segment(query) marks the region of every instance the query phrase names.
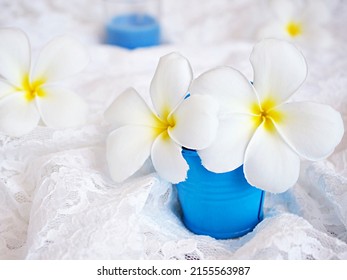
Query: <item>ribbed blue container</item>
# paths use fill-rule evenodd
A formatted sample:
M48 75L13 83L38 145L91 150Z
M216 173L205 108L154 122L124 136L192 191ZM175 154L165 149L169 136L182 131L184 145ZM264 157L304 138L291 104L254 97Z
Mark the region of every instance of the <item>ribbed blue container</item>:
M182 153L189 166L188 177L185 181L176 185L177 188L179 201L181 205L183 214L183 221L187 228L196 234L207 235L219 239L226 239L239 237L253 230L256 225L263 219L263 209L264 191L249 185L244 176L242 166L234 171L219 174L208 171L202 166L201 161L196 151L183 149Z
M160 44L160 27L158 21L154 18L148 15L134 14L127 14L125 15L117 16L113 18L107 23L106 28L106 43L108 44L115 45L129 49L133 49L141 47L146 47L155 46Z

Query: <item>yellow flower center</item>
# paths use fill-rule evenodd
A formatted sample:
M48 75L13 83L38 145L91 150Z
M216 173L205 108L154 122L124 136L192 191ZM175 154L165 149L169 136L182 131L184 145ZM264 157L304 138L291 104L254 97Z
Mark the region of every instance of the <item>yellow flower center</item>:
M29 75L26 75L23 80L21 88L18 89L21 90L25 92L25 99L30 102L31 101L37 96L40 97L44 97L46 94L44 90L43 91L42 86L45 82L45 80L43 79L38 79L32 82L30 82Z
M291 37L295 37L302 34L302 25L300 23L291 21L292 22L289 22L286 26L286 30Z
M269 132L274 132L275 128L274 124L275 122L277 123L281 122L283 118L283 114L275 108L276 103L273 99L268 99L261 103L262 104L255 103L252 105L251 112L254 115L253 120L255 126L257 127L264 123L264 128Z
M176 121L173 114L169 115L169 113L165 113L163 118L158 118L155 131L156 136L157 136L164 132L163 137L164 135L164 139L169 139L168 129L175 127L176 123Z

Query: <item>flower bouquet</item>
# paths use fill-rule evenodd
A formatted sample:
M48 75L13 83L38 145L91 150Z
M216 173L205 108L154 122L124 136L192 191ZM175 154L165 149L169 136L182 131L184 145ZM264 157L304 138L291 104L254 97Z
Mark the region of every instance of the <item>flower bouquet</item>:
M236 69L225 66L211 69L193 80L192 70L187 59L176 53L168 54L160 59L150 87L150 95L153 106L152 110L132 87L128 89L116 98L105 113L106 120L117 127L107 138L107 159L111 176L117 182L123 181L135 173L143 164L150 157L156 172L164 179L176 185L182 209L184 224L193 232L219 238L231 238L240 236L252 230L262 218L262 207L264 199L264 191L276 193L284 192L294 185L298 179L301 159L312 160L320 160L330 155L341 140L344 132L342 119L339 113L328 106L310 102L289 102L290 98L299 88L307 77L307 65L304 57L295 46L283 40L265 39L254 46L250 59L254 72L252 83Z
M137 172L149 157L158 175L176 186L185 224L193 232L219 238L230 238L240 236L252 230L263 217L264 192L281 193L292 187L298 179L301 159L320 160L330 155L341 140L344 132L341 115L329 106L308 102L289 102L290 96L299 89L307 75L307 67L305 59L295 46L285 41L267 38L255 46L250 57L254 72L252 83L234 68L224 66L211 69L194 80L189 60L177 53L171 53L161 58L150 86L151 108L134 89L130 88L118 96L105 113L105 119L116 127L107 138L107 160L111 177L117 182L124 181ZM66 37L55 38L42 49L35 64L31 67L30 44L26 35L18 29L5 28L0 30L0 131L14 137L19 137L33 130L40 122L49 127L56 128L76 126L85 122L88 111L86 102L72 91L57 84L61 79L81 71L88 63L88 53L78 42Z

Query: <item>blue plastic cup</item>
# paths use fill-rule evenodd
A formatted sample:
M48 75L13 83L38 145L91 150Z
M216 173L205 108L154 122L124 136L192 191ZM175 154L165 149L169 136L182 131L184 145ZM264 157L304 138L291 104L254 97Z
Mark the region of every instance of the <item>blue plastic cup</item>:
M105 40L106 44L114 45L129 49L156 46L161 43L161 30L160 26L161 10L161 0L103 0L104 5Z
M186 227L191 231L197 234L210 236L219 239L224 239L240 237L253 230L256 225L263 219L263 211L264 191L250 185L245 179L242 166L233 171L222 173L213 173L204 168L196 151L183 149L182 153L189 166L188 176L186 180L176 185L178 193L178 197L183 213L183 221Z
M160 27L158 21L153 17L149 15L143 14L123 14L125 15L114 16L106 25L106 43L108 44L115 45L129 49L133 49L141 47L145 47L156 46L160 44Z

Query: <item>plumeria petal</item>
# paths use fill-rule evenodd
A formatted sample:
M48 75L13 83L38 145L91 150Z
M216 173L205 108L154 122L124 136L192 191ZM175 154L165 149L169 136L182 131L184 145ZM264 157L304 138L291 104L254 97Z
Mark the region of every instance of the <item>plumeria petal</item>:
M149 108L146 103L134 88L129 88L118 96L109 107L104 114L106 121L115 125L116 126L131 125L129 124L138 125L142 125L156 127L158 126L158 119Z
M290 41L292 39L290 35L288 33L285 27L287 23L287 22L284 23L276 21L275 22L271 22L267 24L260 28L257 34L258 39L271 38L286 39Z
M153 133L153 128L142 126L124 126L117 129L108 136L107 143L107 160L111 176L114 181L120 182L126 179L132 175L138 170L140 169L150 154L152 144L155 138L155 133Z
M257 98L249 81L237 70L230 67L218 67L204 73L192 82L190 89L190 93L193 95L197 94L206 95L210 95L214 97L219 101L221 109L221 114L250 112L251 104L257 102Z
M173 139L182 146L191 149L203 149L209 146L215 138L218 126L218 104L211 96L194 95L196 96L191 96L183 101L177 109L172 113L174 125L168 128L168 132L171 138Z
M21 92L17 92L9 95L0 99L0 131L6 134L11 136L18 137L26 134L35 128L40 120L40 116L38 112L34 102L29 102L22 96L26 93Z
M315 26L306 30L305 31L305 36L302 36L301 41L308 46L311 46L316 48L317 49L322 49L330 47L333 43L333 38L331 32L323 27Z
M189 167L187 163L183 157L181 152L182 148L173 141L166 132L161 133L153 143L151 155L153 165L156 170L161 177L170 182L174 184L184 181L186 178Z
M344 125L340 113L328 106L314 103L304 102L292 103L283 104L277 108L283 115L280 122L275 123L277 129L288 144L301 156L310 160L317 160L322 159L330 155L341 140L344 132Z
M275 193L284 192L295 184L299 176L300 162L299 156L285 143L276 131L269 132L262 123L253 136L246 150L244 165L244 171L246 179L250 184L263 190Z
M217 135L215 141L206 149L198 151L200 157L205 168L216 173L220 173L233 170L242 165L246 148L254 132L255 127L251 120L252 116L246 115L236 115L236 114L231 117L220 121Z
M166 119L169 113L173 111L186 95L192 79L192 70L188 60L184 57L177 53L171 53L162 57L161 57L154 76L151 83L150 92L152 101L155 110L162 119Z
M47 126L55 128L72 127L84 124L85 123L88 111L88 107L85 101L80 97L72 91L64 88L53 86L45 86L41 88L45 94L43 97L37 97L36 102L41 115L43 121Z
M301 3L297 1L279 0L271 0L270 2L269 0L270 7L271 9L278 18L279 19L287 22L288 21L292 20L299 15L300 15L300 10L302 9L302 5L299 4Z
M46 82L54 82L58 80L66 78L79 72L85 68L89 61L89 56L87 50L77 41L71 38L63 36L55 38L51 41L42 49L32 73L32 80L42 80Z
M310 0L306 5L302 12L302 15L303 23L309 25L314 25L318 27L320 25L328 23L331 18L331 12L329 9L329 5L327 2L323 1L316 1Z
M29 41L26 35L21 30L9 28L0 29L0 76L2 76L15 86L20 86L23 82L23 78L29 74L30 66L30 48Z
M300 86L305 80L307 73L307 67L305 59L298 49L293 45L285 41L276 39L265 39L255 45L250 57L254 72L254 86L259 96L261 101L270 99L278 104L288 99Z
M4 81L1 81L0 79L0 98L1 98L11 93L13 93L17 91L15 87L11 85Z

